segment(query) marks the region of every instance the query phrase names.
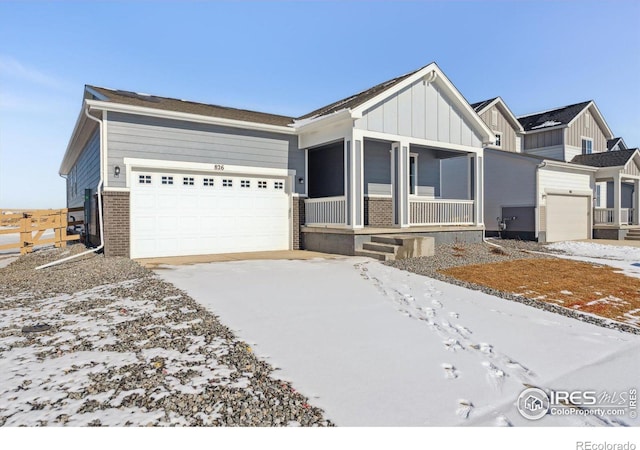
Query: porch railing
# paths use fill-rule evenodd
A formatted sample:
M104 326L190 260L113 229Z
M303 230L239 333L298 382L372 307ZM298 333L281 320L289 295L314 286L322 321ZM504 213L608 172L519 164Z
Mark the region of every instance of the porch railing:
M474 204L473 200L428 199L415 198L409 198L410 225L469 225L473 224Z
M594 208L594 224L615 224L615 208ZM629 225L633 224L634 216L634 208L620 208L620 225Z
M305 225L326 225L345 224L345 196L337 196L335 197L329 197L309 199L305 199Z

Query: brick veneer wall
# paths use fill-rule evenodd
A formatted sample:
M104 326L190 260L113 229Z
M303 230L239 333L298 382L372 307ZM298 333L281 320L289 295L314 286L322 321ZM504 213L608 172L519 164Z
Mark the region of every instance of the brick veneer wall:
M302 236L300 230L301 225L303 225L305 220L305 209L304 198L298 197L293 197L292 216L292 237L293 249L296 250L302 249L304 248L302 240Z
M364 202L364 207L365 225L375 227L393 227L393 210L392 199L388 198L375 198L365 197Z
M117 256L130 257L130 196L128 192L110 191L105 191L103 194L103 205L104 237L105 245L104 250L105 256Z

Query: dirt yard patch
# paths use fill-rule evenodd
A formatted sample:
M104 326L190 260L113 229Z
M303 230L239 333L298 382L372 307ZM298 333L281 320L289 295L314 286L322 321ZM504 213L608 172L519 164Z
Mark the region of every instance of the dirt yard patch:
M637 326L640 326L640 279L629 277L617 272L613 268L582 262L559 259L522 259L495 263L457 267L441 270L443 274L468 282L488 287L504 292L511 293L607 318Z

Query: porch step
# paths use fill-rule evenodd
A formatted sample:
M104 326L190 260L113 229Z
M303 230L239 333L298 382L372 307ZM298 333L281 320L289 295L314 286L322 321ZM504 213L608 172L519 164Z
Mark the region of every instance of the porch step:
M372 242L366 243L366 241L363 245L363 250L369 250L393 254L397 254L398 248L399 250L400 245L395 245L388 243L384 243Z
M634 234L635 235L631 235L630 233L626 235L624 239L627 240L629 240L640 241L640 235Z
M640 236L640 229L629 229L628 232L627 236L631 235L632 236Z
M395 255L391 253L377 251L371 250L355 250L355 256L361 256L370 257L376 259L380 261L391 261L395 260Z
M403 245L403 239L400 237L394 236L375 235L371 236L371 243L377 243L395 245L399 246Z

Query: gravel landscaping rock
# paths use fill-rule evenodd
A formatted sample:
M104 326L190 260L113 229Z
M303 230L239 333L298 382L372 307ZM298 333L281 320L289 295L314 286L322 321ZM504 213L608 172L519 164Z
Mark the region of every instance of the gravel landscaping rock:
M272 367L255 356L247 344L239 340L214 316L181 291L129 259L90 254L57 266L37 271L36 266L85 250L77 244L66 249L41 250L20 258L0 271L0 425L143 426L151 425L220 426L332 426L321 410L313 406L287 382L276 379Z
M539 300L531 299L522 296L500 291L481 285L460 280L444 274L439 271L453 267L501 262L518 259L533 258L552 258L554 256L531 252L556 253L562 253L558 251L552 251L543 244L535 242L505 239L489 241L502 246L498 248L488 244L469 244L463 243L436 245L435 255L431 257L422 257L386 262L385 264L396 268L423 275L463 287L481 291L499 297L556 313L592 324L635 334L640 334L640 329L633 326L590 315Z

